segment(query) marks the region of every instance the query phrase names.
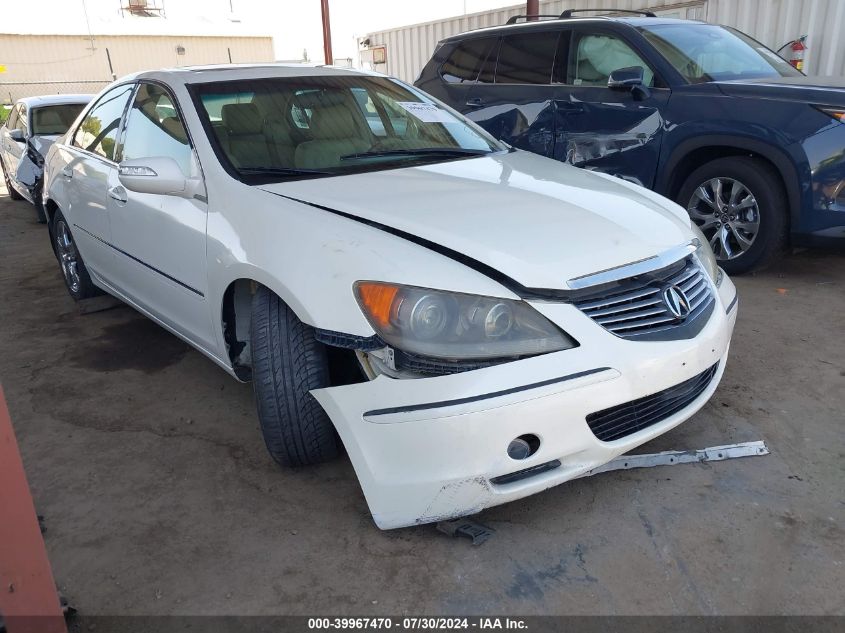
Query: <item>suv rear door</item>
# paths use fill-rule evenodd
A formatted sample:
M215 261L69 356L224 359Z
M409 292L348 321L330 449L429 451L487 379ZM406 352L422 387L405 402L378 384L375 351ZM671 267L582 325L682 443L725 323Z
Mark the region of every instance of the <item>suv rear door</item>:
M671 93L646 60L646 56L620 33L601 25L582 24L574 27L567 55L559 55L557 73L561 80L556 92L557 108L555 158L583 167L619 176L649 188L653 187L663 133L663 115ZM608 78L612 71L640 65L644 70L646 91L608 89Z
M568 46L570 30L557 28L550 28L545 30L536 29L517 31L503 36L497 49L496 64L492 63L494 52L482 68L473 87L469 91L466 114L496 137L516 147L551 157L554 151L555 109L555 91L553 80L555 61L562 42L564 52Z

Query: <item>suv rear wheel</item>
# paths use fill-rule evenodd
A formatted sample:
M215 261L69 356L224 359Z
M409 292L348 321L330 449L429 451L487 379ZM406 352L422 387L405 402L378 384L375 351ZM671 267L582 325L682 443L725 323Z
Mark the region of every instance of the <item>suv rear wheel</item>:
M260 286L253 298L250 341L252 362L252 378L261 429L267 449L275 461L285 466L303 466L331 460L339 454L339 447L334 427L327 414L309 391L330 386L328 357L324 345L316 340L313 329L300 321L291 309L266 287Z
M767 266L784 251L787 241L787 211L786 196L779 174L766 162L750 157L726 157L709 162L695 170L686 180L679 191L677 202L686 208L692 219L708 239L721 267L731 274L742 273Z

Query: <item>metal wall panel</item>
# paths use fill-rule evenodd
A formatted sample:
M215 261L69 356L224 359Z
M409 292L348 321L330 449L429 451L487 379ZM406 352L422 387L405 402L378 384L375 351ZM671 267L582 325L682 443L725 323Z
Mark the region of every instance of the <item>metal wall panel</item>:
M567 9L601 8L611 5L619 9L649 9L666 16L703 20L735 27L776 50L789 41L804 35L809 36L805 70L808 74L831 76L845 76L845 0L696 0L690 1L662 0L548 0L540 3L541 14L558 14ZM510 7L370 33L370 46L386 46L388 63L372 67L410 82L415 80L423 66L430 58L439 40L468 30L504 24L510 16L525 13L525 3ZM364 63L369 57L364 50L359 58Z
M94 51L90 38L81 36L0 35L0 48L7 71L0 75L0 102L42 94L82 92L98 92L111 78L106 51L108 49L116 77L143 70L179 66L221 63L228 63L230 49L233 62L270 62L274 60L272 37L221 37L211 36L193 37L132 35L120 36L94 36ZM184 55L177 55L176 46L184 47Z

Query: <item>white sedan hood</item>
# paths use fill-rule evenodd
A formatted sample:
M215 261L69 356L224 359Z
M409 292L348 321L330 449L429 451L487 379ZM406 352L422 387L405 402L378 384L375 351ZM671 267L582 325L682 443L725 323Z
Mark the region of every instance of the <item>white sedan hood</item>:
M382 224L436 243L477 260L531 288L565 288L567 280L651 257L690 241L689 221L682 209L648 191L613 178L596 174L525 152L517 152L416 167L264 185L260 189Z

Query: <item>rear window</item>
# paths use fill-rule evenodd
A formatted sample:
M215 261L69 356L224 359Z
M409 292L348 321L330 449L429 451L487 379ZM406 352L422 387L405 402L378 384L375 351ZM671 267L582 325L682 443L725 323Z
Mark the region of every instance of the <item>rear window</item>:
M559 36L559 31L526 33L504 37L499 52L496 68L496 83L525 84L550 84L552 75Z
M466 40L461 43L453 50L441 68L441 75L448 83L460 83L475 82L481 69L497 41L497 37Z

